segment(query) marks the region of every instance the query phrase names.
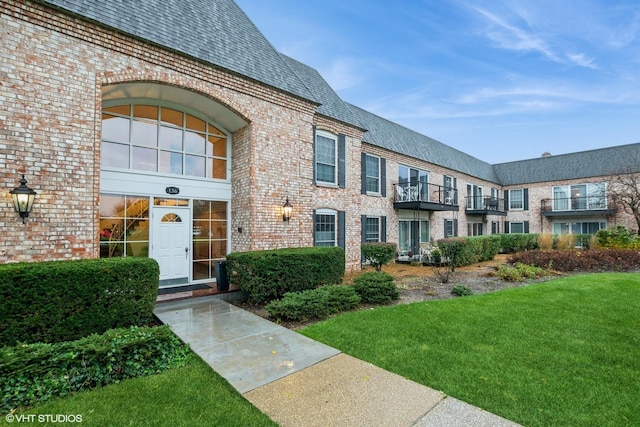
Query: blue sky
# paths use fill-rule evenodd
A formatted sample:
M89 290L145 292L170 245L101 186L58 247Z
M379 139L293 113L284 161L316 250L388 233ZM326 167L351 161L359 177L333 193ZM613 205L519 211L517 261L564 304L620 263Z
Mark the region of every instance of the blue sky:
M344 100L490 163L495 163L539 157L545 151L558 154L640 142L640 2L635 0L350 0L235 0L277 50L315 68Z

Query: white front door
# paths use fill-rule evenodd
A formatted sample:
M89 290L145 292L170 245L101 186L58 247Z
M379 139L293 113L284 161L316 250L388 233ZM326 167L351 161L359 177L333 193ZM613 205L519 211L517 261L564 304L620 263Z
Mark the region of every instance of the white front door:
M152 211L153 219L153 225L152 229L153 243L152 257L158 262L160 269L160 287L180 284L185 284L189 282L190 251L189 246L190 212L189 208L171 207L159 207L155 206Z

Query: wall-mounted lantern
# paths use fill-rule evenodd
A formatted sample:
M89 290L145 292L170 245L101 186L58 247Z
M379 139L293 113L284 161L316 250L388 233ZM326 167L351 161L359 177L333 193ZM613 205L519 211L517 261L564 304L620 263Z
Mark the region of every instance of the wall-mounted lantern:
M19 214L22 219L23 224L31 211L35 197L37 193L32 189L25 185L28 183L23 174L19 186L10 191L11 197L14 204L15 211L19 213Z
M291 217L292 211L292 206L287 196L285 203L282 208L283 216L283 221L289 221Z

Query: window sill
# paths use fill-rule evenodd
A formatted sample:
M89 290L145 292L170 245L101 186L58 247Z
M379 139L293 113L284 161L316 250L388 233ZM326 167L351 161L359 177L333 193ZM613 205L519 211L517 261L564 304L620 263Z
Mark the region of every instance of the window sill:
M320 182L316 181L315 185L318 187L335 188L341 188L337 185L339 184L324 182Z

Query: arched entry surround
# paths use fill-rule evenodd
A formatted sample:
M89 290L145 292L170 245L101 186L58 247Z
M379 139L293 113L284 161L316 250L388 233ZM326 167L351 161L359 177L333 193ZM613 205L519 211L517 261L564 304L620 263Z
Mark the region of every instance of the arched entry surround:
M161 173L157 171L145 171L105 166L100 168L100 237L101 255L107 254L123 256L151 256L159 262L161 271L161 287L211 281L216 277L216 262L230 251L232 134L249 124L244 118L224 105L199 93L175 86L150 82L126 82L102 87L103 111L118 105L151 105L183 112L187 116L205 121L227 135L226 163L227 171L225 179L188 176L184 174ZM161 220L167 214L167 206L175 207L185 225L179 227ZM116 237L108 228L121 223L120 234ZM131 203L136 203L135 217L126 216ZM170 239L172 243L179 241L179 245L167 245L166 232L173 233ZM176 268L178 258L182 261L182 268ZM125 241L129 236L134 236L139 240ZM114 251L119 244L122 249ZM146 210L138 207L147 206Z

